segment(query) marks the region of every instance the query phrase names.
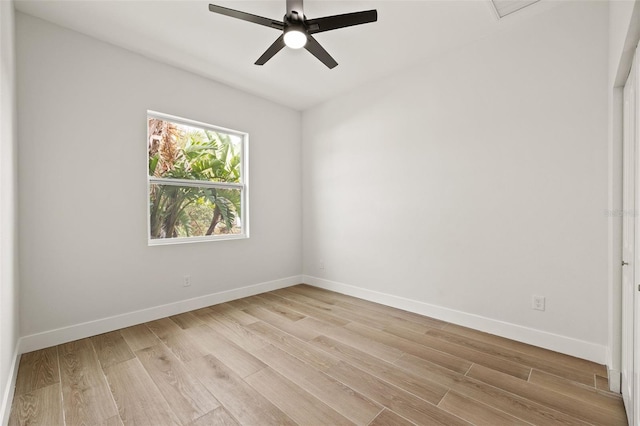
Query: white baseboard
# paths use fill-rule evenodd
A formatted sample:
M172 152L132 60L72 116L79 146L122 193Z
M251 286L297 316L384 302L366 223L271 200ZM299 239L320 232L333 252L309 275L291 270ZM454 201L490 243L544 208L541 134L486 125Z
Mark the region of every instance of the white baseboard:
M609 390L612 392L621 393L621 374L620 370L612 369L608 369L608 374Z
M302 276L299 275L211 294L145 309L105 318L25 336L20 339L20 353L24 353L100 334L146 322L217 304L298 284L302 282Z
M427 303L349 285L312 276L303 275L303 282L318 287L408 311L511 339L602 364L606 364L606 346L576 339L506 322Z
M20 356L23 352L21 349L21 341L18 340L13 356L12 364L11 364L7 381L3 390L2 399L0 406L0 424L4 426L8 425L12 402L15 388Z

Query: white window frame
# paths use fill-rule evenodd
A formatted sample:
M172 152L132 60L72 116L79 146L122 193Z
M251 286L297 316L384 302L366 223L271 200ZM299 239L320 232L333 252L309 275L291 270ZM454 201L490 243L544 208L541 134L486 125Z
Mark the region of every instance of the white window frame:
M183 179L160 178L149 176L149 151L146 147L146 163L145 172L147 176L147 238L149 246L179 244L212 241L219 241L243 239L249 238L249 216L248 151L249 134L247 133L159 112L147 109L147 144L149 139L148 132L148 119L153 118L172 122L179 125L184 125L241 137L240 158L240 183L217 182ZM228 189L239 189L241 196L241 211L240 218L242 226L242 234L220 234L216 235L151 239L150 206L149 195L152 184L180 186Z

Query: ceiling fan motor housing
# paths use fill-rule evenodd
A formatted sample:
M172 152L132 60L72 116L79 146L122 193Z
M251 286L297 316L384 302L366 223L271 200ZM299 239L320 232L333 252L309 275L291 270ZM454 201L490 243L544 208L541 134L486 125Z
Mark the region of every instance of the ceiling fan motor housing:
M284 41L287 46L293 49L298 49L303 47L306 45L308 38L308 32L303 18L300 18L296 11L292 11L290 15L285 15L284 20Z

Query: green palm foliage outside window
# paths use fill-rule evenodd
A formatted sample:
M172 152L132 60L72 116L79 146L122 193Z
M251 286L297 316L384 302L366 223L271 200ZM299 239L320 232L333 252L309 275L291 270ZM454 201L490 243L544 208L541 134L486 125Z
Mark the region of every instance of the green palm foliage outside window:
M177 120L172 121L150 114L148 118L149 227L149 240L203 237L243 236L243 200L245 188L243 182L243 144L245 137L241 134L227 133L212 127L198 126L193 122L183 123Z

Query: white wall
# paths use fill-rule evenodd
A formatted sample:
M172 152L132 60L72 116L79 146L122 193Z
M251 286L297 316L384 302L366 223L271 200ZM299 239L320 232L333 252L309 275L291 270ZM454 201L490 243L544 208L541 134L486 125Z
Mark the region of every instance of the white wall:
M545 336L564 339L570 352L574 343L596 351L578 354L604 362L607 341L608 253L607 134L608 11L606 2L572 2L535 17L511 31L492 36L375 85L370 85L303 113L303 194L304 272L314 282L346 284L372 294L378 292L439 307L455 316L490 320L477 324L511 324L542 338L533 342L545 346ZM544 313L530 309L533 294L546 296L547 307Z
M7 421L10 402L13 395L13 385L17 343L19 338L18 321L18 286L16 253L17 249L16 242L16 186L16 162L15 101L14 13L12 1L0 1L0 8L0 399L0 424Z
M301 267L300 113L23 14L17 12L18 128L20 137L19 156L20 261L21 285L20 322L23 336L206 295L299 275ZM246 240L148 247L146 232L146 109L163 112L250 133L250 176L251 238ZM191 274L192 287L182 288L182 275Z

